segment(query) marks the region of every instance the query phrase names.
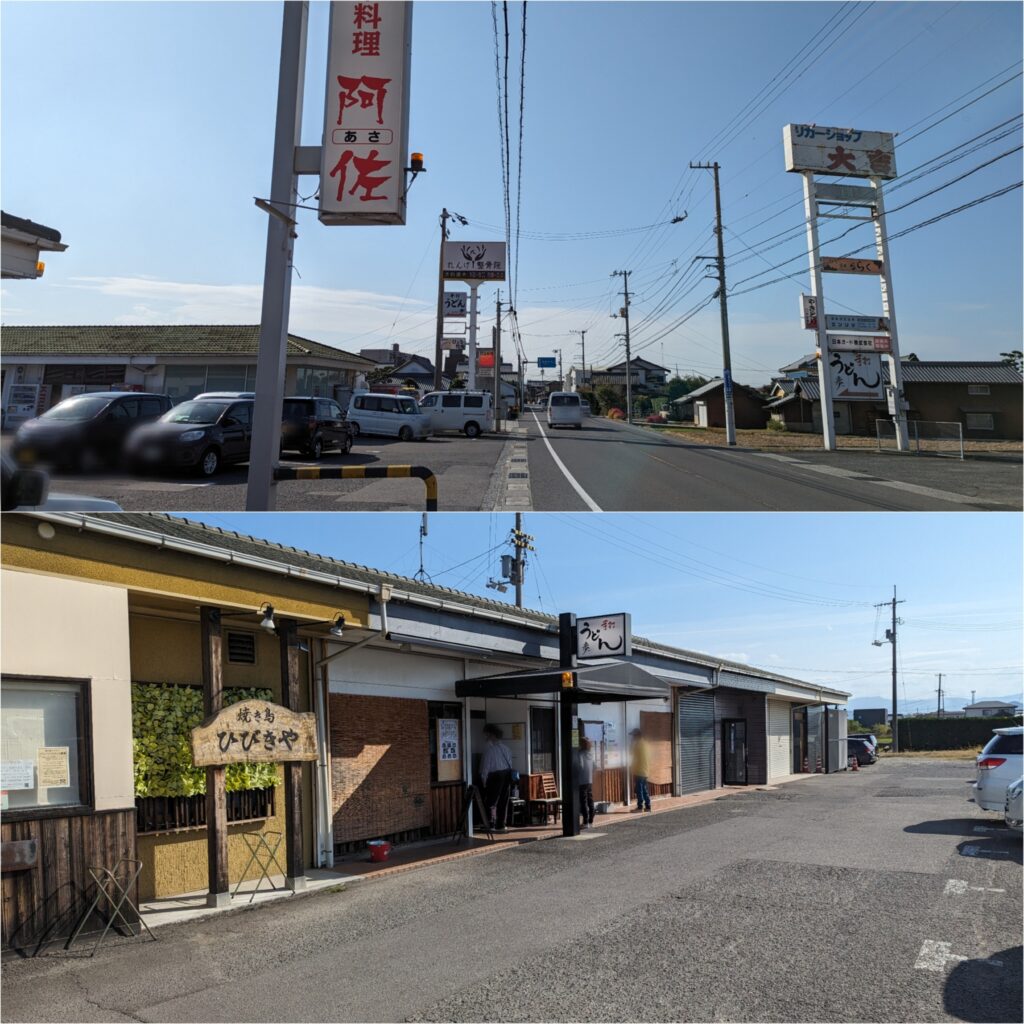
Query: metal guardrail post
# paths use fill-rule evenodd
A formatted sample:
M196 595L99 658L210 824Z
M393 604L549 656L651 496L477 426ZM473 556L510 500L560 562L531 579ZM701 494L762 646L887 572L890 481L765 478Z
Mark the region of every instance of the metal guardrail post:
M393 478L417 478L424 481L426 495L425 510L429 512L438 510L438 490L437 479L434 473L426 467L402 465L380 466L325 466L289 467L277 465L274 469L274 481L326 479L370 479Z

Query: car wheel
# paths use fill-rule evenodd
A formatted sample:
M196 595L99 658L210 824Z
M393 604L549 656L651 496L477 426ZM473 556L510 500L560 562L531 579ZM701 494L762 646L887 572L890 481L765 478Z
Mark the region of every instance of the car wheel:
M220 456L218 450L211 447L204 451L197 465L198 470L200 475L204 477L212 477L217 473L220 468Z
M358 437L360 433L359 423L355 422L350 423L351 432L353 437Z
M398 433L398 438L400 441L407 442L413 439L413 433L412 428L406 425L401 427Z
M323 441L321 436L317 435L312 440L308 448L308 455L314 460L318 460L322 457L323 451Z
M467 422L464 427L464 432L467 438L473 439L479 436L481 432L479 425L474 422Z
M339 449L342 455L347 455L351 452L353 444L353 436L351 433L347 433L340 444Z

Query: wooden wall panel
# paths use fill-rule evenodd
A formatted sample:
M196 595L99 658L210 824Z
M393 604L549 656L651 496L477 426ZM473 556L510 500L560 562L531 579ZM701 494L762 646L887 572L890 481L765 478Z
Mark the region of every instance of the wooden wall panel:
M640 727L648 744L650 755L650 770L649 781L652 794L655 786L668 786L667 792L671 792L673 765L672 751L673 733L673 715L669 712L654 712L640 711Z

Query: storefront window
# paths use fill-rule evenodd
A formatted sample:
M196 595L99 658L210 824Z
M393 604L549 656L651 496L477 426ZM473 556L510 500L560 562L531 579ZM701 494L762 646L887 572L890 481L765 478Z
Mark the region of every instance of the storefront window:
M164 390L174 404L188 400L207 390L206 383L207 369L206 365L180 365L166 367Z
M85 683L44 680L4 680L1 689L3 712L0 722L0 787L2 791L2 811L9 812L83 805L89 800L80 771L80 757L87 752L84 728Z
M247 386L247 367L242 364L216 366L212 365L208 367L205 391L243 391L250 390Z
M430 759L431 763L431 783L455 782L462 779L463 752L462 731L462 705L458 703L429 702L428 707Z
M297 367L296 372L296 394L301 396L324 397L333 398L335 385L352 386L354 378L353 371L311 367Z

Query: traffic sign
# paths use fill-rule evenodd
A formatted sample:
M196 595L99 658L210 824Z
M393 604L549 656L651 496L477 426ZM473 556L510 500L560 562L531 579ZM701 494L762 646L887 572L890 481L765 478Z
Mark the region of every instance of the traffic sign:
M552 356L553 357L538 357L537 362L538 368L554 368L557 366L557 362L556 358Z

